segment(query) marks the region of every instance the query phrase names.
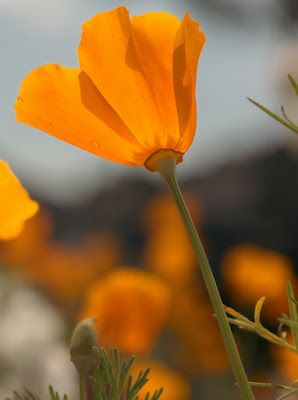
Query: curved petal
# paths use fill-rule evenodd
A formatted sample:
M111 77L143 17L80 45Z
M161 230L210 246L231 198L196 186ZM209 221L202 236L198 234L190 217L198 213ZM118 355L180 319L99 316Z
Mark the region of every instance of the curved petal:
M187 11L176 36L174 45L173 64L174 85L179 122L181 138L177 146L174 150L184 153L190 146L194 138L196 127L196 102L195 95L197 66L200 54L205 42L205 36L203 31L198 29L199 23L191 19Z
M6 240L15 238L20 232L25 221L33 216L38 211L39 207L37 202L31 200L28 194L5 162L0 160L0 239Z
M23 81L18 99L15 105L17 120L42 130L58 138L102 157L121 163L129 165L143 165L147 155L139 144L117 114L106 101L88 76L79 70L64 67L54 64L50 64L33 70Z
M165 148L171 148L175 146L180 136L177 110L173 82L173 52L174 42L177 32L180 27L181 23L175 16L162 12L157 13L150 13L140 16L135 16L131 18L131 25L136 49L142 64L145 77L149 85L150 90L156 106L156 110L159 116L162 127L162 131L157 135L155 135L156 141L155 145L159 150L161 142ZM161 139L164 134L167 141Z
M133 17L130 21L127 9L122 6L112 11L98 14L83 25L83 32L81 41L78 51L81 69L89 75L109 104L114 108L130 130L141 143L153 152L167 146L172 137L178 134L178 126L176 106L174 100L174 96L172 76L172 53L175 37L180 25L179 21L173 16L163 13L152 13L142 16Z

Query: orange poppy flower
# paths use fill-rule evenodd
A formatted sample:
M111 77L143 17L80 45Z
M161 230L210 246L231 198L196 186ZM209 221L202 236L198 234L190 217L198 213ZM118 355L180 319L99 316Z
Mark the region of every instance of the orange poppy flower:
M91 283L110 268L119 263L121 252L119 241L111 235L103 232L91 232L84 237L82 241L73 245L69 243L55 240L50 237L52 226L49 214L42 209L40 213L29 221L16 239L0 244L1 257L6 267L13 268L51 296L62 305L68 306L79 301Z
M23 268L24 274L28 276L30 280L34 282L59 302L67 306L79 301L81 297L92 283L109 268L110 268L108 254L112 249L105 249L99 248L89 252L86 243L77 244L75 247L66 242L60 241L52 241L54 242L45 243L44 247L40 249L40 252L34 260ZM117 260L117 248L113 259Z
M155 231L163 229L167 226L179 225L181 230L185 230L183 223L180 219L179 212L172 196L167 191L162 193L159 193L149 200L144 211L143 223L144 227L149 234ZM203 206L200 201L190 192L182 190L183 197L189 211L195 224L202 224L204 219L204 213Z
M212 313L212 306L198 287L188 288L188 289L177 290L172 298L171 309L169 317L169 327L177 339L180 345L176 351L175 356L175 361L183 365L183 369L193 376L200 374L204 375L226 373L229 368L229 361L221 339L220 333L217 322Z
M179 212L172 197L168 194L159 194L152 199L148 204L145 211L144 225L149 234L144 251L144 264L156 273L169 281L172 285L181 287L186 284L190 284L194 282L197 270L197 261L186 231L182 221L179 217ZM186 202L196 222L202 219L202 212L197 201L190 193L185 193Z
M291 351L283 347L270 344L270 352L272 356L278 370L289 383L297 382L298 376L297 372L298 366L298 354ZM287 337L287 342L294 346L293 338L290 333Z
M129 268L123 268L113 271L105 277L91 285L87 291L80 318L97 317L98 319L94 326L97 332L99 341L103 347L108 348L112 346L116 346L120 352L128 354L146 354L151 351L166 320L168 314L170 302L170 294L167 286L155 276L140 270Z
M181 22L174 16L166 13L150 13L130 18L128 11L123 5L114 10L98 14L83 25L83 33L78 52L80 65L80 69L73 69L51 64L36 69L27 76L22 84L19 96L15 106L17 120L30 125L90 152L116 162L134 166L143 166L148 157L162 149L169 149L178 162L182 161L182 156L192 143L196 127L196 107L195 96L196 72L199 56L205 41L204 32L198 29L199 24L186 13Z
M37 215L27 221L20 234L14 239L0 243L1 258L5 265L9 267L22 270L33 263L39 258L41 253L47 248L48 242L53 232L54 226L50 212L43 207L41 207Z
M30 199L28 194L5 162L0 160L0 235L0 239L5 240L14 238L19 234L25 221L33 216L38 210L38 203Z
M247 306L254 307L256 303L261 297L266 296L266 300L262 310L262 316L275 323L280 315L287 312L288 308L288 300L286 290L286 281L295 282L295 277L294 270L290 260L285 256L276 252L268 250L258 246L250 244L244 244L229 250L225 255L222 262L222 270L223 278L230 296L241 306Z
M138 394L139 398L145 398L148 391L152 397L154 392L162 387L163 391L160 399L167 400L188 400L191 396L191 389L190 384L184 375L176 371L157 361L151 360L147 362L137 360L133 366L131 371L133 379L133 382L138 376L140 371L144 371L150 366L150 371L148 376L149 380L140 391Z

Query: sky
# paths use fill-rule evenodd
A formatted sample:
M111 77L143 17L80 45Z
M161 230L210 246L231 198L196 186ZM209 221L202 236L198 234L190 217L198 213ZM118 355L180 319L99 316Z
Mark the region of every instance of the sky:
M0 43L1 47L0 104L0 157L8 162L27 188L34 193L57 203L77 203L100 188L110 184L118 179L135 174L148 177L149 172L142 168L129 167L116 164L69 145L33 128L16 122L13 105L17 97L20 85L26 74L36 67L49 63L56 63L69 67L78 67L77 50L81 34L81 24L97 13L105 11L123 4L129 9L131 15L155 11L164 11L174 14L181 20L187 8L192 18L197 20L205 32L207 40L199 62L197 81L197 98L198 116L197 133L193 144L178 171L181 177L201 173L219 166L228 159L238 159L253 153L271 149L286 141L288 133L246 100L248 95L278 112L282 94L279 89L281 73L287 74L280 56L287 41L295 39L295 33L283 29L279 10L274 0L244 0L241 5L235 0L219 1L226 5L228 10L238 5L235 15L220 14L205 5L203 1L131 0L126 1L78 0L0 0Z

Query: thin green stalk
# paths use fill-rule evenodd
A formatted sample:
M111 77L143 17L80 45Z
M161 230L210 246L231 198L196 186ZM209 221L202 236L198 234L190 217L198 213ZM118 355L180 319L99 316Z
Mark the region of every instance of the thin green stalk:
M79 374L79 386L80 396L80 400L86 400L86 375L84 373L80 373L82 374Z
M293 288L290 282L287 282L286 286L288 299L290 317L294 324L290 327L295 346L296 352L298 349L298 327L296 323L298 322L298 320L297 304L295 304L293 300L295 300Z
M219 326L235 377L244 400L255 400L238 352L234 339L222 302L219 291L205 252L187 208L178 185L175 174L176 164L176 160L169 157L166 157L159 160L157 164L157 169L166 181L173 196L188 234L200 268L212 304L216 315Z

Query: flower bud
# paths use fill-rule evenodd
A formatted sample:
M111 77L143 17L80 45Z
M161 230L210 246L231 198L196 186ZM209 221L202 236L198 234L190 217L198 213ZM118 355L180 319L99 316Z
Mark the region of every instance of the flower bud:
M71 339L70 346L70 350L71 360L74 364L80 376L86 376L94 365L95 363L95 359L93 349L93 347L97 345L97 341L96 334L93 324L96 318L88 318L81 321L76 327L73 332Z

